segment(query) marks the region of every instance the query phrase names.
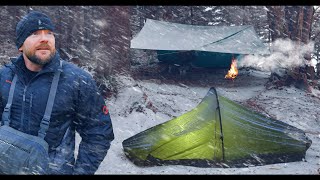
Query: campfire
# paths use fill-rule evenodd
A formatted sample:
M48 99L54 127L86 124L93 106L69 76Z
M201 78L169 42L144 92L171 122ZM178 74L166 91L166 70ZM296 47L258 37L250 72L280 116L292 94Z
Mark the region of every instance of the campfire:
M237 63L237 59L232 59L232 61L230 69L226 75L225 76L226 79L232 79L232 80L236 78L238 74Z

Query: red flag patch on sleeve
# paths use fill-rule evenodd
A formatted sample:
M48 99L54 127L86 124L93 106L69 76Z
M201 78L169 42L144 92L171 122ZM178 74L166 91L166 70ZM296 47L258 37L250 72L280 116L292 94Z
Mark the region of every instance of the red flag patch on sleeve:
M109 111L106 105L104 105L102 109L103 112L106 116L109 112Z

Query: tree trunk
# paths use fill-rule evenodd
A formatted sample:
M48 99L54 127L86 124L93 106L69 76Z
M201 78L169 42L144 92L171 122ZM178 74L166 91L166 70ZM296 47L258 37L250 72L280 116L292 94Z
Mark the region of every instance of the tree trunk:
M268 6L269 11L268 14L269 24L271 36L271 40L274 41L278 38L288 38L302 45L308 44L310 40L311 36L311 26L312 24L314 11L313 6L284 6L286 7L278 6ZM310 85L313 81L315 77L315 71L312 65L311 67L309 62L302 67L296 67L291 70L288 74L291 78L284 78L285 81L294 81L291 83L303 83L303 87L310 91ZM311 52L303 55L304 59L307 61L311 61ZM290 84L290 82L282 83L283 84Z
M270 33L271 31L271 42L272 42L279 38L284 38L287 36L286 33L284 19L285 21L284 14L285 16L284 7L282 6L267 6L267 7L269 10L267 14L268 18L269 28Z

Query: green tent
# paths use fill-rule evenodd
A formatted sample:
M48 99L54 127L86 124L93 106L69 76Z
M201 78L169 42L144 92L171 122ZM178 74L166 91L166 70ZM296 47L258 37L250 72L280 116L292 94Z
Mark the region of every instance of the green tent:
M185 63L190 63L194 66L201 67L230 67L232 58L238 58L242 55L253 54L270 54L268 49L257 35L253 26L248 25L242 26L201 26L173 23L148 19L141 30L131 41L130 48L138 49L153 50L157 50L158 60L162 62L181 65Z
M279 120L272 119L242 106L222 96L217 94L215 88L211 88L207 94L199 104L192 110L178 117L164 123L157 125L124 140L122 143L125 154L133 163L139 166L168 165L187 165L201 167L244 167L252 165L261 165L297 161L301 161L305 156L307 150L311 145L312 141L308 138L302 130L287 124Z

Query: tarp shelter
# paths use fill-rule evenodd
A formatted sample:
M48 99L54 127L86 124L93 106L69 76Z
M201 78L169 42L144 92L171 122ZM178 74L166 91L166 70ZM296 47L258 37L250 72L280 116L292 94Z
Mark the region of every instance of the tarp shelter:
M253 26L246 25L244 26L201 26L173 23L149 19L147 19L142 29L131 41L130 47L135 49L156 50L159 62L164 62L172 64L177 64L181 65L185 63L190 63L195 66L202 67L230 67L232 58L239 58L239 55L256 54L270 54L268 49L259 38L256 33Z
M305 156L307 150L311 145L312 141L307 137L303 131L279 120L272 119L247 108L222 96L218 95L215 88L211 88L207 94L195 108L188 112L168 121L150 128L126 139L122 143L125 154L135 164L139 166L166 165L187 165L201 167L244 167L254 165L261 165L297 161L301 161Z

